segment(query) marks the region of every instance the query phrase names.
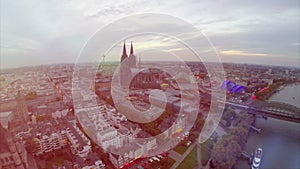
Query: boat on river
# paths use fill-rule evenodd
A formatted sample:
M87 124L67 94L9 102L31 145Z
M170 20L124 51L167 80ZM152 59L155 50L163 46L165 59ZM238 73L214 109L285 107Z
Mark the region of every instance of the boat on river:
M251 168L254 169L259 169L260 163L261 165L261 160L263 151L262 148L257 148L255 152L254 157L253 159Z

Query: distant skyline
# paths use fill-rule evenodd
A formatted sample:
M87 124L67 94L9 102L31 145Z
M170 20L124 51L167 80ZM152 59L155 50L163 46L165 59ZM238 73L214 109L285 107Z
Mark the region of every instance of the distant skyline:
M145 0L139 1L134 0L124 1L100 1L92 0L86 1L68 0L40 1L36 0L16 1L2 0L0 14L1 18L0 31L0 50L1 58L0 62L1 68L7 68L39 65L44 64L67 63L75 63L77 57L81 49L90 37L101 28L110 23L126 16L147 12L166 14L177 17L188 22L193 25L206 35L211 41L219 53L221 60L225 62L287 66L299 67L300 63L299 20L299 0L252 1L250 0L243 1L225 0L211 1L207 0L203 1L199 1L195 0L163 2L159 1L153 1L149 2ZM147 48L149 44L152 47L158 45L154 43L144 44L136 40L136 48L138 53L140 49ZM121 44L117 44L115 56L118 57L121 53ZM150 21L155 25L161 21ZM182 50L179 48L173 48L172 50ZM163 28L157 27L158 30Z

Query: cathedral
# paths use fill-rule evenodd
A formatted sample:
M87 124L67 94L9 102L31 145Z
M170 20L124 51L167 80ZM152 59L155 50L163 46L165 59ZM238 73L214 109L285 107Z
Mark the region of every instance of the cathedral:
M131 44L130 50L130 54L128 57L126 50L126 45L124 40L123 51L121 58L121 64L122 62L120 69L120 83L121 87L125 88L130 85L130 80L134 74L135 71L138 71L137 66L137 58L134 53L132 41Z
M160 85L165 76L165 74L161 70L153 68L143 68L141 64L141 59L136 59L138 58L134 53L133 45L131 41L131 43L129 56L127 55L125 42L124 40L123 51L121 57L120 76L120 84L122 88L125 88L129 86L131 88L139 89L146 88L160 88ZM131 81L129 80L132 79Z
M137 58L134 53L133 46L132 42L131 41L130 53L129 58L126 51L126 45L124 40L123 51L121 59L121 63L122 62L126 59L128 60L128 64L130 65L127 65L131 68L136 68L137 66Z

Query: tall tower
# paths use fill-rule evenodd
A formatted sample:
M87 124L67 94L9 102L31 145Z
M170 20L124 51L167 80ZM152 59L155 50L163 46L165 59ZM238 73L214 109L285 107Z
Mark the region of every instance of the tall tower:
M24 123L27 123L29 119L28 112L27 104L26 103L25 98L22 92L19 90L17 95L16 102L17 106L16 109L17 109L15 115L15 119Z
M126 47L125 42L124 40L123 51L121 59L121 63L122 62L127 58L128 58L127 52L126 51Z
M131 42L130 55L130 57L134 55L133 47L132 42L131 40Z
M131 68L137 68L137 60L135 55L134 54L133 45L131 41L131 45L129 58L126 52L126 45L124 40L123 51L121 58L120 75L120 85L123 87L128 87L126 86L130 85L130 80L133 75L132 71L134 70Z
M129 54L130 63L130 67L132 68L136 68L136 64L137 66L136 61L136 56L134 54L133 45L131 40L130 56Z
M126 45L124 40L123 50L121 58L120 72L119 73L120 77L119 80L120 78L120 83L121 87L126 87L128 83L128 78L130 74L130 66L128 64L128 60L129 62L128 56L126 50Z

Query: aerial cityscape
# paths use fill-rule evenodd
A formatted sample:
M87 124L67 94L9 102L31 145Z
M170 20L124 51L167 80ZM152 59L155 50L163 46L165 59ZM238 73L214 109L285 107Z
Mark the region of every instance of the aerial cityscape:
M247 1L248 6L230 1L221 1L215 6L208 2L175 2L168 4L156 2L150 3L140 12L136 8L146 2L112 3L97 3L85 5L80 2L64 2L60 5L55 2L17 2L1 1L1 20L0 125L0 169L187 169L300 169L300 94L299 1L293 1L255 4ZM209 8L214 14L207 20L194 14L197 9ZM239 8L253 13L236 15ZM255 14L256 8L264 8L268 14L259 13ZM80 20L79 10L83 16L93 20L89 22ZM191 8L191 19L180 11L188 13ZM133 13L127 13L125 9L132 9ZM178 6L177 10L172 11L172 6ZM54 24L46 24L45 18ZM221 17L221 12L226 12L225 17ZM273 26L273 30L262 25ZM19 23L11 21L15 17ZM227 28L233 29L229 33Z

